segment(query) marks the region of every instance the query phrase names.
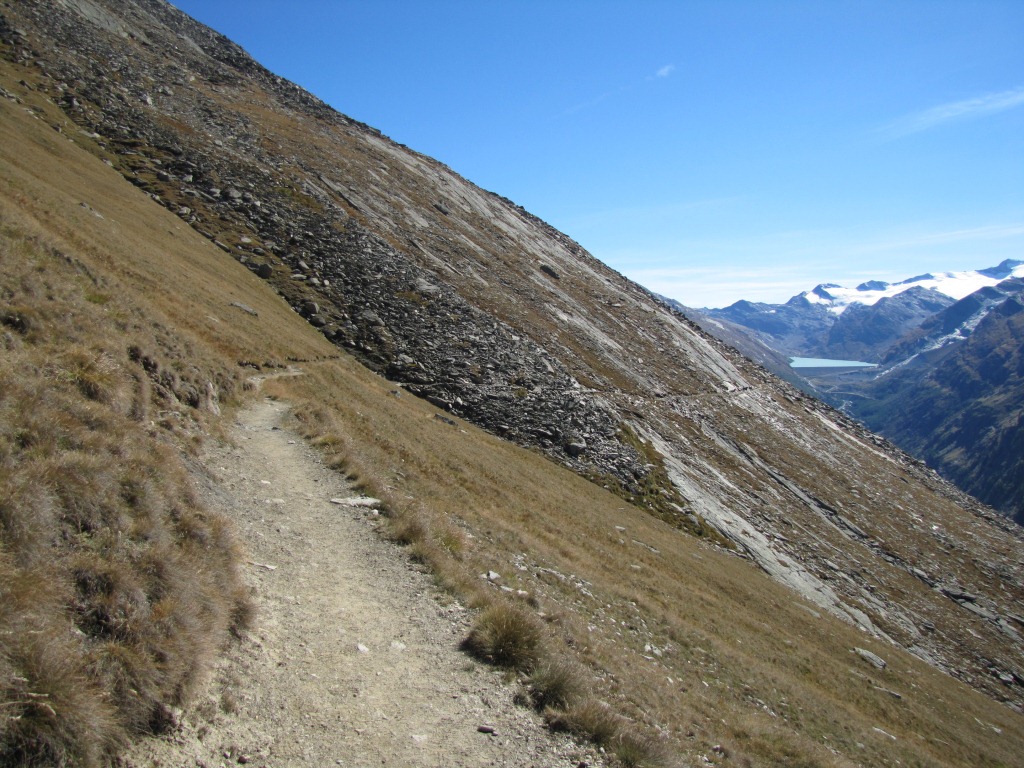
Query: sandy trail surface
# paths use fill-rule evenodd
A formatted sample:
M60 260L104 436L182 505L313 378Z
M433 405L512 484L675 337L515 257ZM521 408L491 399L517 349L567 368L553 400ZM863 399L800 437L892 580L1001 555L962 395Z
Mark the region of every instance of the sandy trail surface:
M359 497L340 474L325 467L316 453L288 428L288 405L262 398L237 416L229 442L208 449L196 476L209 505L232 517L246 550L246 570L255 593L258 615L254 629L219 661L207 685L170 734L135 745L121 763L126 768L149 766L382 766L594 766L603 763L593 749L545 731L537 714L513 703L514 689L496 671L475 663L457 649L469 626L468 611L433 587L430 577L410 564L400 549L374 531L380 520L369 508L331 502Z

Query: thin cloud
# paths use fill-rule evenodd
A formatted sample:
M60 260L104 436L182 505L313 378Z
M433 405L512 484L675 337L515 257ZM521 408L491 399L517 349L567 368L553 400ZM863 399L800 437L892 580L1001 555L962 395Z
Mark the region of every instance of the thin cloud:
M607 91L593 98L573 105L565 109L561 114L564 117L594 107L611 98L633 90L640 83L639 82L624 85L616 89ZM659 69L651 76L646 77L647 81L666 78L670 76L677 67L673 64L667 64Z
M1024 105L1024 86L1013 89L940 105L915 113L909 114L890 123L882 128L881 133L886 139L895 139L932 129L950 122L992 115Z
M729 305L742 298L754 302L780 303L814 285L814 279L795 273L791 276L784 274L790 270L768 270L696 268L662 269L628 269L625 274L656 293L673 298L690 307L721 307Z
M581 102L569 107L562 112L562 117L567 116L596 106L627 89L621 88L616 90L608 91L587 101Z
M966 241L996 240L1021 237L1024 233L1024 223L1015 223L981 226L979 227L923 233L874 242L865 243L851 251L853 253L859 253L907 249L933 246Z

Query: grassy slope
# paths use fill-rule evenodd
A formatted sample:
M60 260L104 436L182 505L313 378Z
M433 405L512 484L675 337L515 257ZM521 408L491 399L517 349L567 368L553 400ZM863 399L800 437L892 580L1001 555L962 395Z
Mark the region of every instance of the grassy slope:
M290 310L244 270L210 257L215 249L130 187L120 176L52 129L60 114L41 101L39 116L30 115L22 105L0 100L0 470L0 764L92 764L103 760L127 734L159 730L168 724L169 708L185 700L230 630L246 624L248 599L236 570L237 559L229 524L197 501L188 482L181 457L217 420L216 410L241 396L246 372L236 361L332 354L331 348L301 325L289 333ZM257 318L229 305L241 295L261 313Z
M224 406L244 397L242 361L305 360L306 377L270 382L271 391L296 401L307 430L346 469L389 503L399 534L413 542L413 555L434 566L440 580L476 607L507 600L544 622L546 655L577 658L592 693L679 751L735 765L1013 765L1024 748L1023 718L914 659L812 610L749 564L693 540L532 453L510 446L465 424L450 425L422 400L390 394L394 387L337 353L261 282L95 159L46 126L63 121L55 109L35 119L10 101L0 103L0 209L4 264L3 307L21 306L31 322L7 321L2 386L5 481L26 457L25 420L40 434L63 413L79 414L51 443L54 462L94 461L79 477L138 466L152 500L142 505L114 472L115 491L80 482L66 498L95 505L98 525L74 528L59 501L2 531L4 675L10 680L0 699L0 736L7 744L27 722L10 720L14 712L30 715L40 733L51 723L69 729L70 739L97 728L115 738L125 716L71 697L32 698L45 693L24 660L56 652L71 668L62 679L118 683L94 663L96 644L111 642L111 633L85 639L71 633L82 591L73 563L92 556L95 567L117 560L136 566L157 543L188 555L211 583L233 583L229 536L200 535L203 527L179 525L183 518L220 530L214 515L191 500L176 454L218 423L194 390L215 381ZM204 627L160 624L165 641L206 648L223 640L232 606L221 606ZM152 609L136 616L140 633L154 624L153 567L141 567L138 588L121 590ZM186 695L197 669L185 670L154 694L148 715ZM21 498L44 497L50 479L28 475ZM851 650L869 648L890 662L885 672L873 668ZM477 576L489 569L500 573L511 594ZM108 540L128 537L133 545L122 553ZM142 730L159 725L149 718L126 725ZM131 521L137 507L149 508L142 525ZM230 305L234 300L256 309L258 318Z

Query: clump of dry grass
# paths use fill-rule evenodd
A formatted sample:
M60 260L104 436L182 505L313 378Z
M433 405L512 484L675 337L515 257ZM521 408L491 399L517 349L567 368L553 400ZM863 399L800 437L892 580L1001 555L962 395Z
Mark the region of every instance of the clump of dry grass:
M528 672L535 668L543 655L544 630L539 620L531 613L516 604L507 601L497 600L479 614L469 634L462 643L463 649L480 659L496 665L523 672Z
M621 764L627 768L671 768L679 764L663 740L655 736L645 733L634 727L627 727L616 736L611 745L614 754Z
M81 661L86 651L85 644L60 617L65 596L57 579L58 569L44 565L27 568L18 568L4 552L0 557L0 632L4 636L0 648L0 765L97 765L119 744L119 730L116 711Z
M615 755L620 764L628 768L666 768L674 763L670 753L663 742L656 737L642 731L627 719L618 714L607 704L593 698L585 698L561 710L547 710L548 725L556 730L564 730L593 742Z
M622 731L626 721L604 702L592 698L588 698L562 710L549 710L547 718L549 726L557 730L563 730L588 739L601 746L608 746Z
M446 520L436 518L419 505L414 506L398 504L392 504L385 507L385 512L388 518L387 535L395 542L410 548L410 555L414 560L429 566L436 572L444 572L453 561L458 561L462 558L466 545L464 536L459 529Z
M530 674L527 681L528 688L531 698L538 709L565 709L588 697L589 691L584 670L579 664L564 656L549 654L540 660Z

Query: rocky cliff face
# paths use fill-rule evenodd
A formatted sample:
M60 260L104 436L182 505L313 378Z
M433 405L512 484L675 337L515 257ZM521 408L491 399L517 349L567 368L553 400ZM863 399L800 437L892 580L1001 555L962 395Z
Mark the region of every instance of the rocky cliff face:
M281 296L332 340L368 365L442 409L544 453L690 533L716 540L799 592L816 607L882 636L1013 706L1024 706L1024 563L1020 560L1021 532L881 439L741 357L514 203L478 188L435 161L391 141L261 67L234 44L158 0L27 0L2 9L0 52L20 74L20 87L41 90L64 109L68 123L55 127L110 161L128 179L276 287Z

